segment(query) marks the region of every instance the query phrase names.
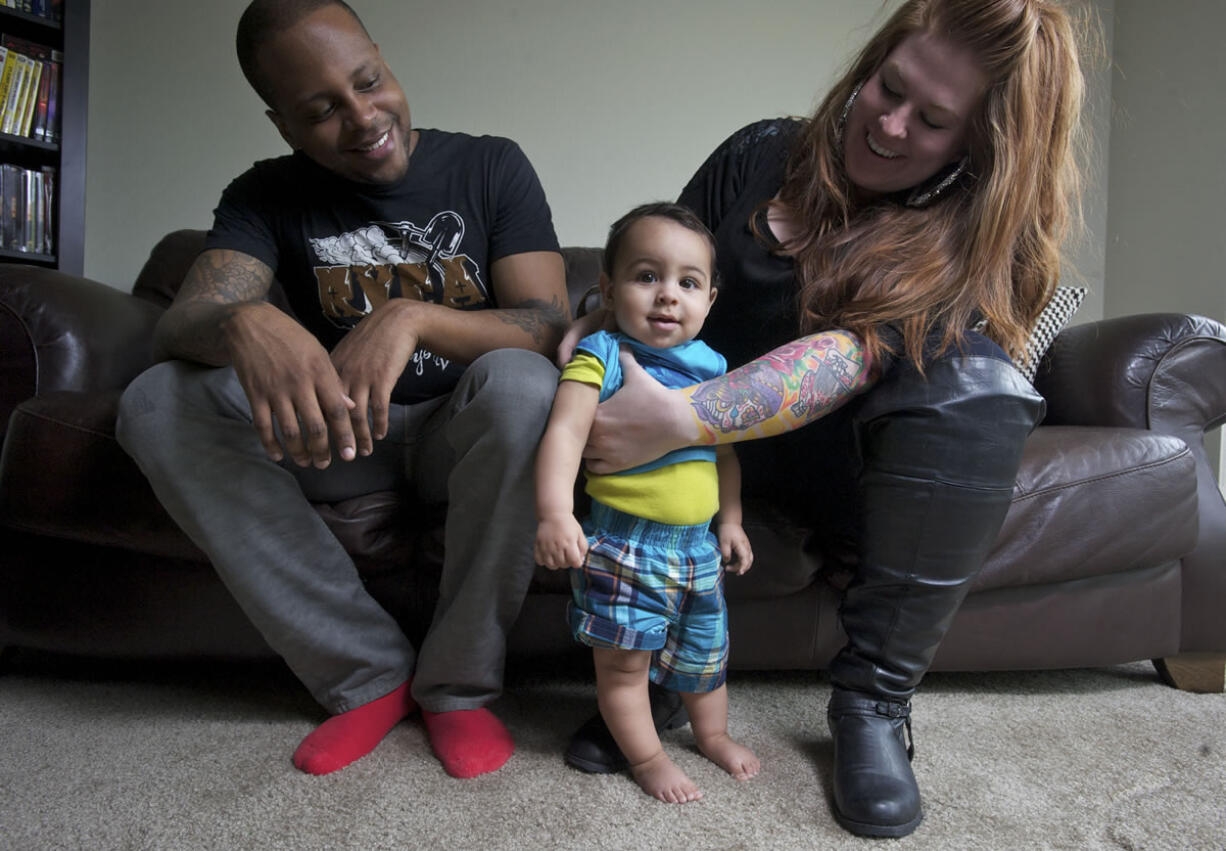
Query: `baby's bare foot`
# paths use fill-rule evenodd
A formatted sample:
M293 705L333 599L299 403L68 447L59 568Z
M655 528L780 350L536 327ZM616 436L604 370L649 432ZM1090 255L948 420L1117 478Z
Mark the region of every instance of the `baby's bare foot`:
M686 774L673 763L662 750L644 762L631 766L632 776L644 791L663 802L680 804L697 800L702 797L702 793Z
M760 761L751 750L739 744L725 733L698 742L699 750L706 756L738 780L747 780L757 775L760 770Z

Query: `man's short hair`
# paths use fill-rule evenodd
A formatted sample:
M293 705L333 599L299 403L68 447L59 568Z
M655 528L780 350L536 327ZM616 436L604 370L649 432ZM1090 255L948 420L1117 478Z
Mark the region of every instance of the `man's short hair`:
M347 11L363 30L367 32L356 12L343 0L252 0L240 18L236 38L236 48L240 66L244 75L254 90L269 107L276 108L271 99L271 92L266 78L259 68L258 57L260 50L271 40L297 23L303 18L324 7L337 6Z

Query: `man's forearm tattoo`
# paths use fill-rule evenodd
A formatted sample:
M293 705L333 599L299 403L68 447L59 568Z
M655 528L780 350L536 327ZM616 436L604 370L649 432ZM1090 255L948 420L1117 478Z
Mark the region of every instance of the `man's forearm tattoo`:
M184 295L199 300L231 304L264 298L269 286L269 269L259 260L230 252L220 252L203 256L199 262L193 266L183 284Z
M810 335L776 349L736 370L694 388L690 401L699 424L702 443L720 443L732 438L741 440L770 436L792 430L815 420L835 409L868 386L869 378L863 346L855 335L840 331Z
M533 340L539 344L551 337L558 338L564 333L570 322L569 311L556 297L549 302L538 299L529 299L515 305L514 309L496 311L497 315L504 323L516 326L532 336Z
M271 270L259 260L236 252L219 251L204 253L189 270L172 305L159 324L156 349L159 357L177 357L214 365L223 365L229 362L229 355L222 332L222 324L237 305L260 301L266 296L272 276Z

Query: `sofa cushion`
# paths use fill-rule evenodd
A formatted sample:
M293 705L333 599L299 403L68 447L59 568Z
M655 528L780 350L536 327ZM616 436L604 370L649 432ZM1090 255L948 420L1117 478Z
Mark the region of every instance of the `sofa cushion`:
M0 462L0 518L11 528L86 542L139 550L167 557L203 560L203 556L162 510L142 474L114 439L114 426L120 392L92 393L60 391L25 401L14 412Z
M598 248L578 247L563 247L562 252L565 268L566 283L572 316L582 315L600 304L598 293L594 298L589 292L599 281L602 265L603 250Z
M187 272L203 249L206 231L184 229L168 233L155 245L141 269L133 286L132 293L135 297L148 301L164 309L171 304Z
M83 393L62 391L25 401L15 411L0 462L0 517L9 528L165 557L203 562L208 561L165 512L139 469L113 437L119 393ZM401 569L413 560L419 530L438 524L443 508L416 506L392 492L379 492L331 504L315 505L316 511L353 556L364 576Z
M741 576L731 575L725 576L725 593L730 600L768 599L782 598L802 592L817 581L823 562L813 530L796 521L790 514L763 500L746 499L743 508L743 526L753 548L754 562L751 570Z
M1036 429L1025 445L1012 503L996 543L972 590L1047 584L1114 574L1175 561L1193 549L1197 534L1197 498L1194 455L1179 438L1142 430L1095 427L1043 426Z

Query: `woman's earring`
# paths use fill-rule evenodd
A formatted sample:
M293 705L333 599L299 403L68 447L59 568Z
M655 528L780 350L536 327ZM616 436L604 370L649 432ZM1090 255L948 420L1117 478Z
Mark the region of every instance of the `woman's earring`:
M968 157L964 156L940 181L933 186L926 188L918 186L913 190L905 202L907 207L921 208L927 205L952 185L966 170L968 163Z
M835 137L837 141L841 142L843 135L845 124L854 103L860 91L864 84L862 80L852 91L841 112L836 125Z

